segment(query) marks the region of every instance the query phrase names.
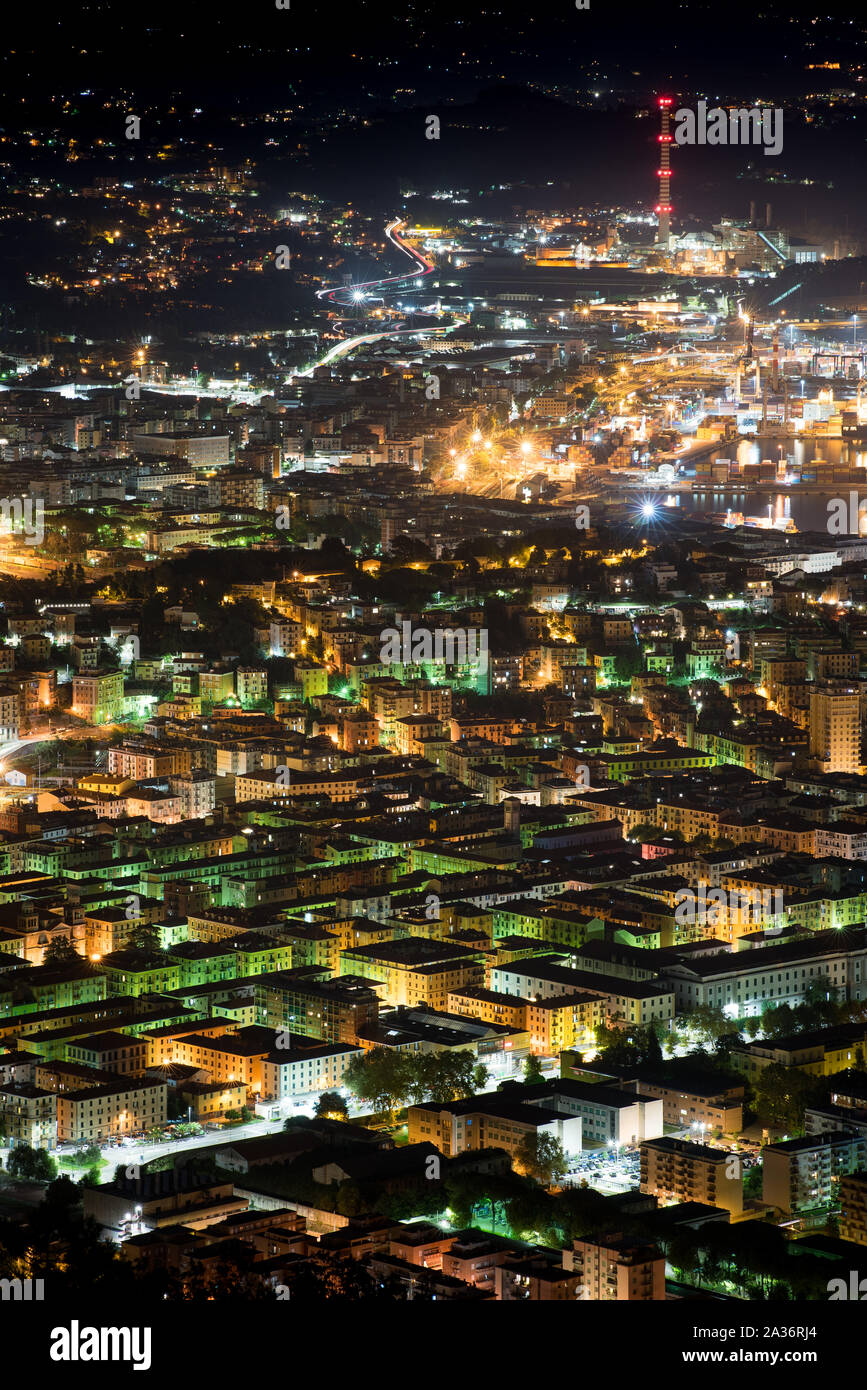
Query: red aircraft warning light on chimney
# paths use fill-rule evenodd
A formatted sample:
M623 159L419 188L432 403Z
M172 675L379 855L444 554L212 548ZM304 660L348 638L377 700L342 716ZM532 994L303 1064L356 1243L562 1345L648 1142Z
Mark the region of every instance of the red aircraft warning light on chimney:
M659 147L659 166L657 173L659 184L659 200L655 210L658 216L657 244L661 250L668 250L670 242L670 220L672 209L670 183L671 178L670 157L670 148L673 138L670 132L670 109L674 100L670 97L659 97L658 102L661 124L661 132L658 137Z

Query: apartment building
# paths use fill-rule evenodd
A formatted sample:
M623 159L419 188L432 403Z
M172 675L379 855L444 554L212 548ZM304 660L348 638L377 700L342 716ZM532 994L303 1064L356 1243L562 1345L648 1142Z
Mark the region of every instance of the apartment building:
M149 1066L170 1061L199 1069L212 1081L242 1082L250 1095L262 1094L264 1082L263 1069L264 1059L274 1051L275 1035L272 1030L253 1025L236 1033L214 1037L192 1034L152 1042L149 1056Z
M255 800L292 799L307 796L326 797L335 802L346 802L355 798L360 783L369 779L369 772L347 770L340 772L302 772L291 769L286 773L280 773L275 769L259 770L237 775L235 785L235 797L238 802Z
M179 458L192 465L201 466L224 465L229 463L230 435L203 435L163 431L158 433L134 435L132 441L132 446L137 455Z
M605 1022L607 1010L605 997L586 991L576 991L575 993L529 1002L526 1006L527 1028L530 1035L531 1050L538 1055L553 1056L571 1048L590 1049L595 1046L596 1029Z
M174 1089L180 1105L189 1108L190 1117L199 1122L207 1122L223 1118L232 1110L237 1111L246 1105L248 1097L246 1088L242 1082L209 1082L188 1080L174 1084Z
M582 1120L545 1103L527 1103L524 1099L527 1088L522 1089L517 1100L501 1092L448 1103L428 1102L408 1106L408 1140L409 1144L431 1142L447 1157L475 1149L502 1148L514 1157L523 1141L529 1136L547 1134L560 1141L566 1153L579 1153L582 1146Z
M27 1145L33 1148L53 1149L57 1142L57 1098L54 1092L31 1082L11 1082L0 1088L0 1131L10 1146Z
M403 756L423 755L426 740L444 738L444 724L434 716L423 714L409 714L396 719L394 723L394 737L397 753Z
M89 1144L136 1134L167 1123L167 1084L156 1079L127 1079L77 1090L62 1091L56 1095L58 1140Z
M338 1089L344 1085L346 1071L352 1059L363 1056L363 1048L347 1044L335 1043L318 1046L312 1045L309 1039L300 1036L289 1040L289 1046L275 1049L266 1055L262 1063L262 1086L261 1099L281 1102L299 1095Z
M814 852L817 858L833 857L851 860L867 860L867 828L863 823L838 820L827 825L815 827Z
M702 1132L739 1135L743 1127L743 1086L726 1086L720 1089L719 1080L693 1081L687 1086L643 1077L630 1083L640 1095L656 1097L662 1101L664 1123L682 1127L701 1126Z
M256 981L254 993L258 1021L270 1028L283 1030L331 1043L356 1044L360 1029L376 1024L380 1008L378 993L365 980L345 976L330 980L319 967L303 967L297 970L263 975Z
M440 1227L423 1220L398 1225L390 1234L389 1251L391 1256L421 1268L442 1270L444 1255L454 1246L456 1235L444 1233Z
M91 724L106 724L118 721L124 713L124 674L120 671L114 672L97 670L90 673L74 675L71 713Z
M750 1080L754 1079L765 1067L774 1064L797 1069L816 1076L831 1076L860 1065L859 1056L867 1056L867 1023L839 1025L777 1039L748 1044L737 1044L730 1052L731 1065Z
M522 1029L526 1027L526 1015L529 1001L488 989L483 986L470 986L449 992L446 1008L449 1012L491 1023L504 1024L511 1027Z
M786 1214L834 1204L840 1200L842 1179L867 1169L867 1136L841 1133L825 1133L766 1145L762 1151L763 1167L763 1202Z
M181 967L159 953L150 953L133 948L116 950L104 956L100 964L100 972L105 975L107 991L113 995L130 995L135 997L151 993L164 993L181 987Z
M70 1041L66 1049L67 1057L70 1062L125 1076L140 1076L148 1064L148 1043L142 1038L113 1031L109 1031L89 1038Z
M338 727L338 747L349 753L369 750L379 746L379 724L375 717L359 707L341 716Z
M671 1138L661 1137L640 1144L640 1189L665 1201L702 1203L724 1209L736 1216L743 1211L743 1183L739 1165L730 1153L704 1145Z
M124 744L119 747L110 747L108 751L108 768L110 774L135 781L165 777L180 770L177 765L178 761L178 753L174 750L146 745Z
M302 623L285 618L270 624L269 631L270 656L278 656L295 657L296 653L300 653L302 640L304 636L304 628Z
M245 666L239 666L235 672L236 694L241 703L244 707L266 700L268 696L268 673L266 668Z
M182 820L203 819L214 811L216 803L216 779L213 774L203 769L195 769L184 775L170 777L169 782L170 791L180 798L180 815Z
M238 469L224 469L208 480L208 506L224 509L251 509L262 510L265 501L264 478L260 475Z
M352 947L341 952L341 972L369 980L378 990L384 1002L391 1005L413 1007L424 1003L435 1009L446 1011L451 991L468 986L483 984L486 970L484 953L455 943L418 937Z
M199 671L199 685L198 695L203 704L220 704L234 695L235 691L235 683L234 672L230 669L216 669L208 671Z
M493 1294L494 1286L494 1272L497 1267L506 1263L515 1256L515 1243L503 1237L485 1234L472 1228L452 1240L447 1249L443 1249L441 1263L442 1273Z
M19 692L7 686L1 686L0 691L0 738L4 743L18 740L22 716L22 699Z
M759 1014L766 1003L799 1003L811 979L830 979L833 998L841 999L867 999L867 929L853 928L848 930L818 932L781 945L695 956L691 960L682 959L663 966L659 976L674 990L678 1012L687 1012L699 1006L723 1007L733 1018Z
M596 1239L574 1239L572 1250L563 1250L563 1268L576 1273L580 1277L582 1301L661 1301L665 1300L665 1258L659 1248L647 1242L614 1234Z
M583 1146L635 1146L644 1140L661 1136L664 1131L662 1100L656 1098L639 1096L634 1092L602 1084L560 1077L539 1084L523 1094L528 1103L543 1103L553 1105L559 1112L579 1116L582 1121Z
M605 1000L605 1024L647 1025L652 1022L668 1023L675 1015L675 996L673 987L669 983L645 982L573 969L561 963L561 958L552 955L514 960L505 965L491 967L489 985L493 990L530 999L545 999L574 993L578 991L591 993Z
M814 649L808 652L806 659L806 679L811 682L825 682L839 680L847 682L858 679L859 655L857 651L847 651L830 649Z
M857 688L844 683L830 683L810 691L810 754L818 771L829 773L858 773L861 769L860 724L860 697Z
M494 1290L497 1301L549 1301L574 1302L580 1295L581 1280L578 1274L553 1264L542 1256L522 1259L518 1257L494 1268Z
M867 1245L867 1170L843 1175L839 1183L839 1200L840 1204L839 1227L840 1238L862 1245Z
M539 1000L526 1000L480 987L470 987L450 993L448 1009L464 1016L472 1016L494 1023L506 1023L513 1027L527 1030L530 1036L530 1050L540 1056L553 1056L571 1048L592 1048L595 1044L595 1030L606 1018L604 997L585 991Z

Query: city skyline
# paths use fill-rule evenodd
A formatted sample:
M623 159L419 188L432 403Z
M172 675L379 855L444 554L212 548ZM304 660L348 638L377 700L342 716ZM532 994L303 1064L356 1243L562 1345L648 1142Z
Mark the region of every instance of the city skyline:
M271 1347L286 1302L350 1317L381 1306L408 1331L406 1303L608 1304L581 1338L595 1376L612 1373L604 1333L630 1327L661 1366L841 1364L848 1344L818 1305L862 1300L867 1277L867 215L861 172L867 115L867 21L856 7L628 6L355 6L345 15L287 0L238 13L190 1L140 11L96 3L11 16L0 107L0 1301L26 1305L37 1360L119 1362L145 1372L221 1366L226 1304L244 1304L245 1328Z

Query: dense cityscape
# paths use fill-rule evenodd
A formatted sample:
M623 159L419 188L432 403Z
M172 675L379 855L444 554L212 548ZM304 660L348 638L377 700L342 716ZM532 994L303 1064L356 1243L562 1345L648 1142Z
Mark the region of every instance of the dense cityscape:
M741 1329L739 1347L708 1359L817 1362L814 1308L803 1325L778 1305L867 1298L867 268L865 18L766 11L720 39L702 6L626 21L584 5L545 17L408 8L396 22L364 4L344 33L277 0L252 39L214 15L217 66L189 70L206 8L155 9L139 38L120 7L87 6L40 34L21 16L8 41L0 142L0 1301L46 1305L54 1360L152 1362L126 1327L112 1352L91 1322L107 1299L132 1301L131 1322L235 1300L264 1306L283 1303L612 1302L686 1309L676 1365Z

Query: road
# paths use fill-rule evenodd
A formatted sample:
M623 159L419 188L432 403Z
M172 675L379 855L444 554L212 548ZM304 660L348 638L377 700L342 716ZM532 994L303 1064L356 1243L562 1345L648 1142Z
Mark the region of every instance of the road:
M149 1163L155 1159L189 1153L199 1149L227 1145L246 1139L278 1133L283 1129L284 1120L270 1121L262 1119L220 1130L205 1131L202 1135L185 1138L175 1141L151 1143L125 1141L122 1146L103 1146L102 1152L110 1167L103 1171L103 1180L109 1180L113 1175L113 1165L119 1164L138 1165ZM71 1154L74 1150L70 1148L64 1152Z
M384 338L408 337L446 332L450 325L429 327L421 329L407 329L383 330L344 339L327 351L324 356L309 368L292 373L292 379L310 377L316 369L346 356L360 346L373 343Z
M398 235L398 228L405 225L402 219L394 218L385 229L385 234L394 247L410 258L413 268L402 273L348 286L336 286L317 291L316 296L321 301L339 306L356 306L370 294L384 288L386 292L395 291L408 282L422 280L434 272L437 267ZM210 382L206 387L191 379L175 379L166 384L147 383L147 393L230 399L234 402L256 404L268 391L254 389L230 382ZM358 347L386 338L402 336L408 337L444 333L456 325L451 319L446 325L435 327L393 329L358 335L343 340L331 348L308 369L291 373L289 380L310 377L316 369L348 355ZM28 556L21 557L9 556L10 563L33 567L42 562ZM90 382L82 389L107 388L119 389L121 382Z
M385 234L394 246L413 261L413 268L403 273L346 286L332 287L318 291L316 297L324 302L346 306L359 305L369 294L385 289L386 293L397 290L409 280L418 281L434 272L436 266L397 235L397 229L405 224L397 217L385 228ZM391 329L362 334L343 340L332 347L310 368L292 373L292 379L309 377L318 369L346 356L357 348L386 338L409 337L445 332L454 325L450 323L437 327Z
M385 234L391 243L410 258L414 263L413 269L404 273L347 286L332 287L317 292L317 298L330 303L346 306L359 303L366 297L367 293L375 290L379 291L383 286L394 288L411 279L417 280L433 273L435 265L424 257L414 248L397 235L397 229L405 224L403 219L396 218L385 228Z
M122 1145L113 1144L100 1146L103 1156L110 1166L103 1170L103 1181L109 1181L117 1164L145 1164L168 1155L172 1156L218 1145L228 1145L243 1139L260 1137L281 1132L287 1116L274 1120L260 1119L222 1129L206 1130L204 1134L166 1142L124 1141ZM286 1114L292 1117L313 1117L320 1095L319 1091L296 1098ZM350 1119L369 1112L369 1105L359 1103L350 1097L348 1103ZM71 1144L52 1153L54 1157L71 1156L76 1150ZM7 1150L0 1150L4 1158L4 1167Z

